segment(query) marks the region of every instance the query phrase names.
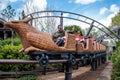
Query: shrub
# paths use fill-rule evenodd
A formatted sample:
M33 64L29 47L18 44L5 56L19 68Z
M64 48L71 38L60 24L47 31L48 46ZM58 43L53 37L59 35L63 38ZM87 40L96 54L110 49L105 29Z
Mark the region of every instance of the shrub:
M113 68L111 78L111 80L120 80L120 76L119 78L120 74L120 41L118 41L117 45L117 49L112 55L111 60L112 58Z
M28 75L26 76L24 76L17 79L19 80L37 80L37 76L33 75Z
M22 55L19 51L22 47L22 45L14 46L9 45L5 45L1 47L0 54L0 59L29 59L29 55ZM15 71L16 67L15 65L10 65L6 64L2 65L4 64L0 64L0 70L3 71ZM18 64L18 69L19 71L30 70L34 68L34 66L32 65L24 65L20 64L19 66ZM32 68L32 66L33 66L33 67Z
M0 41L0 47L1 47L5 45L11 45L12 43L12 42L11 38L7 38L9 39L1 40ZM13 40L14 45L20 45L21 43L20 39L17 37L16 36Z

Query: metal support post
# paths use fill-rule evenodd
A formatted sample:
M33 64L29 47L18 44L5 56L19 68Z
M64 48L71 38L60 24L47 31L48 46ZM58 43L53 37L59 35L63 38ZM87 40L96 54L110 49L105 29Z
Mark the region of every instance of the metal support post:
M100 66L100 60L101 56L99 56L98 61L98 66Z
M97 66L98 59L95 59L95 67L97 70L98 64Z
M66 67L65 76L65 80L72 80L72 65L68 63L66 63Z
M85 37L86 38L88 38L89 35L91 30L92 30L94 22L94 20L91 24L89 29Z
M33 27L33 17L30 13L30 16L32 19L30 22L30 26L31 24Z
M100 59L100 66L102 63L101 59L102 61L101 57L102 59L102 54L100 53L101 54Z
M63 28L63 13L61 13L60 22L60 24Z
M47 70L46 67L43 67L43 75L46 75Z
M95 71L96 69L96 65L95 54L92 56L91 68L91 70Z

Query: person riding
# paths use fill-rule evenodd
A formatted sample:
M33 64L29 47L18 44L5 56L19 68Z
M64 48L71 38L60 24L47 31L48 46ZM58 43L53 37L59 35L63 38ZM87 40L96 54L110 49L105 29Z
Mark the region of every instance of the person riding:
M76 42L83 42L84 40L84 36L81 31L78 31L75 37Z
M91 33L90 33L88 37L89 38L90 38L92 43L94 44L95 40L95 39Z
M64 31L62 26L60 25L58 25L58 31L54 33L52 37L53 37L53 41L59 46L63 46L64 45L65 35L65 31Z

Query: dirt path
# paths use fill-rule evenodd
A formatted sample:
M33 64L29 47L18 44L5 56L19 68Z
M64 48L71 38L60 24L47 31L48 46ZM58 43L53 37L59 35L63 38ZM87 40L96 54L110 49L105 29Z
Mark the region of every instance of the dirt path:
M81 67L77 70L74 70L72 75L73 79L71 80L102 80L100 79L105 80L110 80L110 74L112 67L110 66L112 66L110 62L109 62L105 64L102 64L96 71L92 71L90 70L90 66L85 67ZM55 72L57 73L48 73L48 74L44 76L44 75L38 77L38 79L47 80L64 80L65 76L64 78L64 73L59 73Z
M110 62L105 68L99 77L98 80L102 79L103 80L111 80L112 68L112 63Z
M112 67L111 62L109 62L107 63L102 65L95 71L88 71L82 74L77 76L78 77L73 78L73 80L110 80L110 78Z
M38 78L38 79L47 80L64 80L65 78L65 74L64 73L60 73L56 72L57 73L49 73L45 75L40 76L42 75L40 75ZM90 66L85 66L87 67L81 67L77 70L74 70L73 73L75 74L72 74L72 77L76 77L76 76L86 72L90 70Z

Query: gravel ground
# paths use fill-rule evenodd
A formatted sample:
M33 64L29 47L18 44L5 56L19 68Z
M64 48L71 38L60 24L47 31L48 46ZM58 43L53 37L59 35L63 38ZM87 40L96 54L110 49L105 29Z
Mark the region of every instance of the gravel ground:
M41 74L38 78L38 79L47 80L64 80L65 76L65 74L63 73L59 73L55 72L57 73L48 73L48 74L44 76L43 74L41 77ZM90 70L90 66L85 66L87 67L81 67L77 70L73 70L72 78L73 77L75 77L84 73Z
M90 70L90 66L81 67L77 70L73 70L72 78L74 78L71 80L110 80L110 78L112 67L112 63L110 62L105 63L107 64L102 64L96 71L92 71ZM38 74L38 79L36 80L64 80L65 78L65 74L64 73L54 72L50 72L45 75L41 75L39 76ZM13 78L9 79L11 78L6 78L4 79L0 79L1 80L18 80L16 79L11 79Z
M74 70L72 76L73 79L71 80L110 80L110 78L112 67L111 62L107 62L109 63L103 64L99 67L98 68L96 71L92 71L90 70L90 66L82 67L81 66L78 70ZM64 80L65 76L64 78L64 73L59 73L55 72L57 73L48 73L48 74L44 76L44 75L38 77L39 80L41 79L44 80Z

